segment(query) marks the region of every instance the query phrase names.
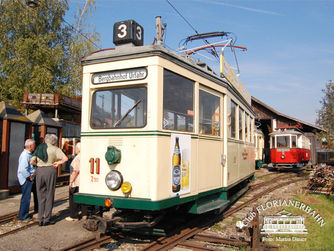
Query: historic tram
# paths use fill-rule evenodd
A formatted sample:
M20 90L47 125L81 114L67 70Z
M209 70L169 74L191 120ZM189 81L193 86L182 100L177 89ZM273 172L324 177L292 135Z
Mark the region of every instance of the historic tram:
M256 129L255 132L254 140L255 142L255 163L256 169L262 167L264 160L264 135L262 131L258 129Z
M107 210L113 208L117 210L112 219L100 218L100 231L104 231L109 227L150 227L156 224L165 212L182 206L188 213L199 214L214 210L223 210L247 189L247 183L254 175L254 113L250 104L250 96L239 80L233 79L229 76L221 77L212 72L207 66L198 64L188 57L177 55L159 45L142 46L143 28L132 20L114 24L114 37L115 49L93 53L82 59L83 71L81 153L80 185L79 192L75 197L76 202L91 205L100 206ZM131 213L131 221L125 217Z
M283 127L269 134L270 138L270 156L271 162L268 166L269 168L288 169L295 168L299 169L309 164L311 156L310 149L310 140L300 131L296 128L292 127Z

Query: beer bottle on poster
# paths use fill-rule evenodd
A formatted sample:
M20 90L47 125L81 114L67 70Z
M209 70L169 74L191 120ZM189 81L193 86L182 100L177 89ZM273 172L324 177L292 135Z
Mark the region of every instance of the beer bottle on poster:
M175 193L179 191L180 191L181 169L180 171L181 159L181 153L179 143L179 139L177 136L175 139L174 153L173 151L172 162L173 166L172 175L173 184L172 187L172 191Z

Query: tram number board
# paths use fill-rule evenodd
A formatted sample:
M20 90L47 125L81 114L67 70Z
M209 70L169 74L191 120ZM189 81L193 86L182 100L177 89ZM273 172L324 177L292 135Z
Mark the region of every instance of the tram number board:
M98 84L111 83L123 81L138 80L145 79L147 76L147 69L145 68L137 68L133 69L117 70L113 71L103 72L93 74L92 79L92 83L94 84Z
M128 20L124 21L118 22L114 24L113 41L115 45L125 44L128 43L132 43L136 45L137 46L142 46L143 44L143 34L144 32L143 27L133 20Z

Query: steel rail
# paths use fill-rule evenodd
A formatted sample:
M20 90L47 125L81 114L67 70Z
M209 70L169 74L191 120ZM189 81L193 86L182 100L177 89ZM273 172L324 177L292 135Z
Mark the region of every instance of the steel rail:
M268 184L272 184L271 183L284 178L288 178L292 175L288 174L284 174L280 175L274 178L267 181L262 182L257 184L252 185L251 183L250 187L251 187L250 191L253 191L257 189L262 186L264 186Z
M223 213L223 217L225 218L231 215L236 212L245 207L249 204L255 201L259 198L266 194L267 194L279 188L292 183L298 182L306 179L303 177L295 177L297 178L292 178L291 180L281 183L264 191L257 194L242 204L234 208L232 208Z
M0 225L6 223L15 219L19 213L19 211L17 211L3 215L0 216ZM70 197L66 196L64 197L63 197L59 199L54 201L55 204L61 201L66 200ZM33 213L31 212L35 209L34 208L32 205L29 209L29 213Z
M71 251L92 250L93 248L97 248L101 245L109 242L113 238L110 236L101 236L101 237L97 239L96 237L89 238L85 240L79 242L64 248L60 249L59 251Z
M38 224L38 221L34 222L34 221L32 222L24 223L24 225L8 231L4 233L0 234L0 238L8 235L13 234L20 231ZM1 224L9 222L13 220L17 217L18 213L19 212L14 212L6 215L0 216L0 222ZM68 196L56 200L54 203L56 203L55 204L61 201L67 200L68 198ZM30 207L30 211L32 211L34 207ZM57 215L56 213L55 215Z
M145 251L168 250L178 245L183 245L182 243L188 239L195 236L204 230L211 225L217 222L217 216L214 218L206 218L206 223L197 223L198 226L186 228L180 231L180 233L174 236L170 237L162 237L142 249ZM294 182L298 182L306 179L303 177L299 177L297 178L291 178L291 180L281 183L264 191L257 194L242 204L234 208L229 209L229 210L222 214L222 217L225 218L231 215L240 210L264 195L273 191L279 188L287 185ZM189 245L188 241L185 245Z

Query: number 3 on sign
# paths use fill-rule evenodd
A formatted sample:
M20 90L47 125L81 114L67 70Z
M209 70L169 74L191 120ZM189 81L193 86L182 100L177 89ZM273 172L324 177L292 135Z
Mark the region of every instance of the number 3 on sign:
M127 28L126 24L121 24L120 26L119 24L118 30L121 30L119 31L121 32L116 35L120 38L123 38L127 36Z
M136 36L138 40L141 40L142 38L142 28L139 26L137 26L136 31L137 29L136 34Z

